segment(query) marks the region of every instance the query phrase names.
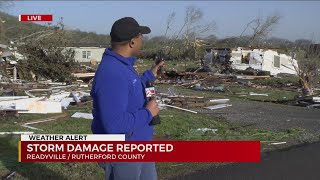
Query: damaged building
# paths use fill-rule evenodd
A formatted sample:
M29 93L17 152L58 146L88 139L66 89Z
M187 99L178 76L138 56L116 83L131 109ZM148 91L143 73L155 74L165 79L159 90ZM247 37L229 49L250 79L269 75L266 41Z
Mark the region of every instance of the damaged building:
M0 68L1 66L0 73L0 80L6 75L7 75L11 76L13 80L16 80L17 78L17 72L16 65L18 61L26 59L23 55L17 52L17 48L15 47L10 47L6 45L2 44L0 44L0 57L1 55L0 64Z
M67 49L71 49L75 51L75 55L74 57L76 62L84 63L93 62L100 62L102 58L103 52L104 54L105 48L103 47L67 47Z
M252 68L258 70L265 71L269 71L270 75L274 75L275 76L278 74L291 74L295 75L297 74L295 68L296 67L297 69L298 65L297 60L292 58L292 57L285 54L278 53L277 51L268 49L248 49L239 47L235 50L232 50L231 57L230 61L232 61L232 68L234 69L241 70L245 70L249 68Z

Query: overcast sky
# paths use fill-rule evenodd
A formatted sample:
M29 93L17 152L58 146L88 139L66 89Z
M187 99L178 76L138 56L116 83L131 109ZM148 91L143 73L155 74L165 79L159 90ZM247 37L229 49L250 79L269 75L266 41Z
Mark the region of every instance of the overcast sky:
M258 16L265 17L270 14L277 13L282 16L279 24L275 27L270 36L272 36L294 40L301 38L312 39L320 42L320 25L319 21L320 15L320 1L284 1L280 2L276 1L223 1L153 1L122 1L118 2L112 1L21 1L14 1L14 5L5 10L7 13L18 16L20 14L53 14L55 20L63 16L65 25L71 29L76 29L103 34L108 34L114 21L122 17L129 16L135 17L141 25L146 25L151 28L153 36L164 34L166 27L166 21L167 17L171 12L175 12L176 16L173 29L171 33L176 32L183 22L186 7L191 5L200 8L204 14L204 21L210 21L215 20L217 29L209 33L217 36L221 38L231 36L239 36L245 27L247 23Z

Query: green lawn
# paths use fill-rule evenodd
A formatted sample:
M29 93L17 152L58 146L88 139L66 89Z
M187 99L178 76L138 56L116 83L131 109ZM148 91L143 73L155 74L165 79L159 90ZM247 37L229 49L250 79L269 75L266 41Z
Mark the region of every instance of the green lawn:
M288 91L276 89L256 89L251 87L238 85L225 85L224 88L225 88L225 92L217 92L206 90L201 91L197 90L193 90L192 88L186 88L179 86L174 85L173 87L175 88L177 94L186 95L190 95L203 96L213 98L228 98L232 100L249 100L254 101L269 102L280 103L286 101L291 101L295 99L295 97L299 95L299 93L297 92ZM166 85L160 84L162 85L157 85L157 88L164 92L167 92L167 90L171 85ZM247 95L251 92L252 92L260 94L268 94L268 96L253 96Z

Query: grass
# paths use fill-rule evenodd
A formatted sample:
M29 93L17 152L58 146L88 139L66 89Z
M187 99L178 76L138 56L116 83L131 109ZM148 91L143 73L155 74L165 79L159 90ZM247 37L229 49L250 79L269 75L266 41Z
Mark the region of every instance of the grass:
M261 79L253 80L252 82L256 84L264 85L269 86L287 86L285 85L290 84L295 86L299 86L299 81L298 77L291 76L289 77L274 78L266 79Z
M180 86L176 86L175 85L176 93L186 95L190 95L203 96L211 98L228 98L232 100L247 100L265 102L272 102L279 103L288 101L292 101L300 94L297 92L288 91L277 89L256 89L251 87L236 85L227 85L229 86L224 86L225 90L225 92L204 91L193 90L192 88L184 88ZM162 84L157 87L162 91L166 92L170 85L162 85ZM251 96L247 95L251 92L252 92L260 94L268 94L268 96ZM242 96L245 95L247 96Z
M172 139L187 140L256 140L269 141L273 140L278 141L298 135L298 134L304 130L294 129L284 132L273 132L266 130L245 128L232 124L227 123L224 119L203 114L193 114L175 110L163 110L160 116L163 123L155 128L155 135ZM17 171L17 174L14 179L103 179L104 175L102 169L95 163L17 163L17 142L20 136L0 136L0 177L4 176L10 172ZM88 104L84 106L71 107L65 112L67 116L56 121L33 125L37 128L43 129L43 131L34 130L35 133L64 133L91 134L90 130L91 120L81 119L74 119L69 117L75 112L90 112L92 106ZM222 163L185 163L174 162L170 163L157 163L158 174L160 179L164 179L178 174L190 172L197 169L215 165L219 165ZM29 129L20 126L18 123L27 122L31 120L49 117L54 115L37 115L23 114L18 118L3 118L0 120L1 126L1 131L29 131ZM196 131L197 128L213 128L218 129L217 133Z
M291 101L295 100L296 97L300 95L299 94L298 92L287 91L279 89L257 89L249 87L243 86L230 86L232 87L228 87L229 93L231 97L234 97L249 100L265 102L273 102L278 103L284 102ZM252 96L246 95L248 96L242 96L238 94L247 94L249 93L252 92L260 94L266 94L269 96Z

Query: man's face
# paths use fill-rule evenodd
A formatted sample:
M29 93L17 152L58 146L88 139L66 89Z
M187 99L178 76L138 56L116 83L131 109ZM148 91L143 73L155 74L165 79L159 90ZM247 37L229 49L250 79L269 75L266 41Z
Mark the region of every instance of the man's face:
M132 54L135 56L139 55L140 52L142 47L142 42L143 36L144 35L140 34L138 36L132 39L132 40L134 44L132 46Z

